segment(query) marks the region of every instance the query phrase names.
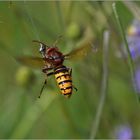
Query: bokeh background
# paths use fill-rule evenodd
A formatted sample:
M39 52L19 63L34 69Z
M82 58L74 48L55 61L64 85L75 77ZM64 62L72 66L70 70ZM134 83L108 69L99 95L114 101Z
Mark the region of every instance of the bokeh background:
M0 138L54 138L66 138L73 138L86 139L91 138L110 139L108 138L129 139L140 138L140 106L138 99L140 88L140 65L139 61L140 51L140 39L139 2L116 2L116 8L123 26L123 32L125 32L135 69L133 77L130 72L130 68L128 62L128 56L125 48L125 44L122 40L121 33L114 14L112 6L113 2L75 1L34 1L22 1L18 2L12 1L1 2L0 3ZM82 49L71 61L66 61L65 65L73 69L73 83L78 89L77 93L74 91L71 99L65 99L60 93L53 76L48 78L48 83L40 99L37 98L45 78L45 76L40 69L25 66L16 61L16 57L27 55L36 56L40 56L39 51L39 46L31 41L34 40L39 40L51 45L61 34L63 37L58 44L59 49L65 54L81 46L90 47L84 44L91 44L91 50L86 52L87 55L83 55Z

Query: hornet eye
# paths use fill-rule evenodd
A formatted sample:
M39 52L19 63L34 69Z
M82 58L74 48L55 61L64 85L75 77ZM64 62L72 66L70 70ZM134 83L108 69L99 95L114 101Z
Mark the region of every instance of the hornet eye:
M40 47L39 52L44 52L46 48L43 44L40 44Z
M45 57L45 54L46 46L42 44L40 44L40 47L39 52L43 55L41 56Z

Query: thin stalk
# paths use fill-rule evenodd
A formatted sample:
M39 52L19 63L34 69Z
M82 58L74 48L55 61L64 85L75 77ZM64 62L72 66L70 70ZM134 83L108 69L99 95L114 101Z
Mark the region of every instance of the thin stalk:
M120 30L121 35L124 42L125 46L128 56L128 66L129 66L131 75L132 81L134 81L135 84L135 78L134 80L135 73L135 69L133 61L131 56L131 52L130 52L129 48L125 34L123 26L117 11L116 7L116 3L113 3L112 6L115 17ZM136 99L137 97L138 102L140 102L140 96L139 98L138 94L136 94Z
M104 33L103 49L103 74L101 83L101 87L100 96L99 103L97 108L97 112L94 120L93 123L91 130L90 139L95 139L96 136L99 128L100 123L103 110L103 108L104 106L107 93L108 79L108 59L109 53L108 55L109 45L109 33L110 32L106 31Z

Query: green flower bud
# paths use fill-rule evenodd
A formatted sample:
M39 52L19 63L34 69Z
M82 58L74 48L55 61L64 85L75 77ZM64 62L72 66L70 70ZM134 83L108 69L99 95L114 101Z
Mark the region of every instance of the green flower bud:
M71 39L77 39L81 34L81 30L80 25L79 25L76 23L71 23L68 27L66 31L66 36Z
M20 67L17 71L16 76L15 74L16 83L21 86L27 88L31 85L34 80L35 77L32 71L28 68L24 66Z

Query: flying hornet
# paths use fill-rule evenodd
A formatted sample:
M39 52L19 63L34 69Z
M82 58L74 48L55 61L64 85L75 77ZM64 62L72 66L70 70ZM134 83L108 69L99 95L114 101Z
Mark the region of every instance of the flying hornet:
M77 88L73 85L72 80L72 68L69 68L64 65L64 60L67 60L72 58L79 57L86 54L91 47L91 44L89 43L85 44L79 48L73 50L69 53L68 54L64 54L60 51L56 45L58 41L56 40L54 44L50 46L42 42L37 40L33 40L33 42L39 43L40 47L39 52L41 53L42 57L26 56L16 58L22 63L29 66L42 66L42 72L46 74L46 78L42 87L40 93L38 97L40 98L41 95L45 86L47 83L47 77L53 75L54 75L58 86L60 88L61 94L68 98L72 95L73 90L74 88L77 92Z

